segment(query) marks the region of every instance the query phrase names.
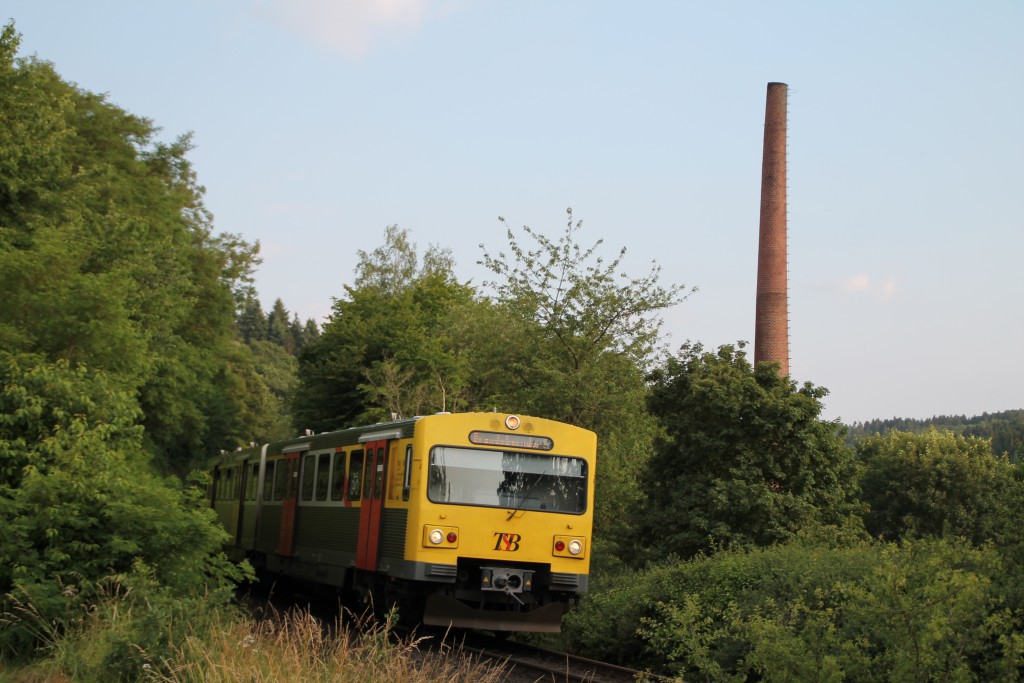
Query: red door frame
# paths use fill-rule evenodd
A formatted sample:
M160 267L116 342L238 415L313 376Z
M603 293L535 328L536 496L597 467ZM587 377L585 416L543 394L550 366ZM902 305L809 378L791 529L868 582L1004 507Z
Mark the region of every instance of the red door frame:
M279 461L277 467L281 467L287 462L288 471L286 488L283 500L281 502L281 519L277 554L290 557L293 553L294 534L298 485L298 477L300 457L304 452L295 452L286 455L284 459Z
M386 466L387 440L365 443L364 482L368 484L365 488L361 503L356 568L375 571L378 565L383 503L386 491Z

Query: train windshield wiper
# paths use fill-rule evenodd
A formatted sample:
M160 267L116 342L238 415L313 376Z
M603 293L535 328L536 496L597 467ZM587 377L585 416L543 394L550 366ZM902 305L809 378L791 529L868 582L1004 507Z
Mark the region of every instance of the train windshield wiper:
M524 494L515 508L511 510L506 520L509 521L521 510L527 499L536 488L545 475L549 472L546 468L538 477L532 486Z

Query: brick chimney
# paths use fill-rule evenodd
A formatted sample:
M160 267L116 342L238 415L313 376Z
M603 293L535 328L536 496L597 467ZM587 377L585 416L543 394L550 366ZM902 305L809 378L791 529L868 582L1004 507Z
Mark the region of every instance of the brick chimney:
M763 361L778 362L781 376L789 376L789 347L788 292L786 149L787 145L787 110L788 84L772 82L768 84L764 136L760 216L754 350L754 364Z

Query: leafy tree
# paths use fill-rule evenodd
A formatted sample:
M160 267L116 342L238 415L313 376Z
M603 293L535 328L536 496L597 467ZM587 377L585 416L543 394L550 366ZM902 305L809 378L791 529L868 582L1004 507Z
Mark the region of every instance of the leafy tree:
M262 419L253 422L260 425L260 430L247 435L247 439L262 442L280 439L294 435L291 417L291 408L298 382L298 363L296 358L287 352L285 348L268 341L256 341L249 346L249 351L253 359L253 370L258 377L258 385L245 390L254 397L266 394L266 404Z
M141 571L149 576L160 595L171 601L208 593L212 605L230 598L230 584L245 575L220 552L226 536L206 503L204 491L150 475L141 429L137 424L139 408L132 396L108 375L62 361L40 364L37 357L4 354L0 360L0 526L4 531L0 551L0 611L9 617L16 601L29 601L44 623L64 620L72 613L94 603L104 584ZM8 620L0 633L0 650L23 651L39 636L30 623Z
M498 310L511 324L504 336L514 338L501 351L501 397L523 411L595 429L599 437L595 522L599 546L620 556L632 555L633 521L642 497L637 481L649 455L656 426L646 409L644 372L657 356L661 321L657 314L688 296L681 285L661 286L661 269L654 263L646 275L635 278L621 271L625 248L608 262L600 252L601 240L586 248L577 241L582 225L568 208L565 230L556 241L525 225L522 230L533 246L522 244L511 229L506 229L510 255L485 253L482 262L498 278L490 284Z
M406 230L391 226L385 231L385 244L369 253L361 251L354 286L345 286L346 297L335 301L332 314L317 337L299 355L300 390L296 393L296 427L319 429L336 428L360 422L470 407L465 387L469 381L465 363L459 360L462 346L455 337L448 318L457 310L474 306L474 289L456 281L451 270L452 261L448 252L432 247L425 254L423 266Z
M599 414L619 398L614 393L601 391L622 374L622 360L642 372L655 357L661 324L657 313L680 302L684 297L682 285L660 286L660 267L654 263L646 276L633 278L620 271L626 248L608 263L599 253L602 239L586 249L575 240L583 222L575 220L570 207L565 231L557 242L525 225L522 230L537 246L532 249L520 243L511 229L506 229L510 255L485 253L482 263L499 279L489 284L495 289L495 299L513 315L535 326L541 337L530 350L531 366L524 367L520 393L544 409L545 414L577 424L597 425Z
M856 490L856 473L852 453L844 447L840 425L820 419L825 390L807 383L799 388L788 378L778 376L776 365L764 363L752 368L741 345L720 347L717 352L705 352L700 345L683 345L680 355L652 374L650 408L666 430L649 463L645 488L649 493L646 539L653 553L661 558L674 553L684 557L719 546L767 545L793 538L798 531L820 525L835 525L856 530L858 525L851 502Z
M917 434L892 431L883 436L868 437L857 444L857 455L864 462L861 499L870 507L865 515L865 527L874 536L888 540L926 536L961 536L979 544L993 540L1004 541L1006 531L1019 527L1021 522L1017 506L1021 493L1014 466L1005 459L994 456L988 440L974 437L962 437L932 428L929 432Z
M188 135L166 144L156 139L157 128L148 120L126 113L106 100L63 81L48 62L16 56L20 38L10 23L0 33L0 288L0 345L7 351L36 354L49 361L64 360L107 371L118 386L138 393L147 443L166 460L182 465L198 453L235 445L233 435L246 430L239 422L244 413L225 389L238 365L232 351L234 310L251 287L251 270L257 262L257 249L233 235L216 235L187 155L191 145Z
M620 273L623 253L608 264L598 252L600 242L585 250L574 239L581 226L570 214L565 234L556 242L526 227L537 248L523 248L509 230L512 256L484 254L484 262L496 276L493 299L481 299L473 288L455 281L450 253L431 247L421 260L406 230L388 227L383 247L361 253L354 286L346 287L346 297L338 300L321 336L300 354L300 389L297 393L297 426L320 430L363 421L442 410L495 409L539 415L584 426L599 432L600 449L595 510L603 548L618 552L617 541L633 542L632 519L642 494L636 480L648 456L656 425L645 409L644 368L657 353L658 311L681 299L680 287L661 287L656 265L645 278L630 278Z

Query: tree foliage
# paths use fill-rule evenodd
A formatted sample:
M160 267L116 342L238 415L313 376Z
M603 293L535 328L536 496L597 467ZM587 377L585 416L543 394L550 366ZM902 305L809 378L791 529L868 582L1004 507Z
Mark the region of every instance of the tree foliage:
M135 399L108 375L62 361L51 364L37 362L39 358L3 354L0 363L0 520L4 540L0 545L0 612L10 615L14 601L29 602L45 621L60 620L95 601L104 584L141 571L149 577L156 591L171 601L206 594L216 603L230 597L230 582L245 575L225 558L220 549L226 537L205 501L204 488L183 487L177 479L150 475ZM6 620L7 627L0 632L0 649L22 650L40 635L24 622Z
M792 538L799 530L825 524L857 529L852 500L856 491L855 465L850 451L844 447L840 425L820 419L825 390L807 383L798 388L789 378L779 376L776 365L764 363L752 368L741 346L722 346L715 352L705 352L700 345L687 345L652 375L650 409L664 427L666 436L658 442L645 479L649 498L647 537L656 556L674 553L686 557L720 546L741 545L766 545Z
M428 248L422 264L407 231L391 225L385 232L385 244L371 252L360 251L354 286L345 286L346 297L335 300L332 313L318 338L308 345L299 356L299 389L295 408L296 426L318 430L348 426L361 422L475 407L464 344L458 336L457 318L476 305L473 288L455 281L451 258L444 250Z
M963 437L933 429L928 432L917 434L896 431L858 441L857 454L864 463L861 498L869 508L865 516L866 528L874 536L890 540L927 536L960 536L977 543L1000 540L1007 531L1019 526L1021 521L1018 506L1021 494L1016 468L1005 459L993 456L989 440L972 437Z
M556 240L526 225L521 229L531 244L523 244L510 227L505 229L510 254L484 252L483 263L497 278L490 283L496 305L510 325L515 342L504 346L501 382L505 399L520 410L587 427L599 434L595 519L599 546L624 557L633 554L635 515L643 496L637 481L650 453L656 426L646 409L644 371L659 355L660 312L683 301L688 294L681 284L661 285L661 268L654 263L645 276L633 277L623 271L624 247L610 261L601 253L602 239L585 248L578 240L582 227L569 208L564 230Z
M609 262L600 254L601 240L586 248L576 240L583 223L575 220L570 207L565 230L556 241L525 225L522 230L535 246L522 245L510 228L505 229L511 255L485 253L482 263L498 278L489 284L495 291L495 300L523 322L533 324L540 339L531 350L532 368L524 368L532 374L523 384L548 411L569 422L594 426L603 400L614 400L614 392L603 391L621 375L627 364L642 371L655 359L661 325L658 313L680 302L686 296L682 285L660 285L661 268L654 263L646 276L632 277L621 271L625 247Z
M197 453L235 445L249 426L243 424L232 394L223 389L234 381L238 360L232 349L235 305L249 288L257 250L234 235L216 235L202 200L203 191L187 158L191 145L187 134L170 143L159 141L155 125L61 79L48 62L16 56L20 38L10 23L0 33L0 291L0 346L7 351L37 354L51 362L61 360L105 370L119 386L138 394L147 441L157 453L180 465Z
M1006 561L994 547L975 547L961 539L932 539L896 544L869 542L835 544L812 538L803 538L766 548L737 549L651 566L593 594L565 618L565 629L574 650L610 661L691 680L720 681L998 681L1018 681L1024 665L1024 639L1020 632L1020 616L1003 600Z
M1024 458L1024 409L990 413L969 417L962 415L946 415L925 419L894 418L886 419L877 419L855 424L850 427L848 435L848 443L853 446L858 440L875 435L885 435L892 431L899 431L917 433L925 433L933 428L966 437L972 436L991 440L992 450L996 455L1006 454L1012 463L1020 463Z

